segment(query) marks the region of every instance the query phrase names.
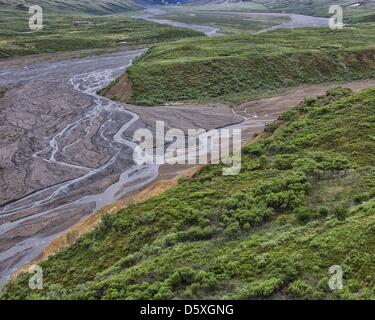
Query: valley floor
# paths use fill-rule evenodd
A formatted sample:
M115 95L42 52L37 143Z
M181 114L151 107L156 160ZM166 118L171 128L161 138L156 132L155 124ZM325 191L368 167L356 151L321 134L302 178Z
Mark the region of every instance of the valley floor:
M246 143L252 139L255 134L263 130L266 125L276 120L281 113L300 103L307 97L322 95L326 90L336 87L336 84L306 86L290 89L281 95L245 103L234 107L235 114L241 115L238 117L234 116L225 105L180 105L176 106L148 107L125 105L125 109L140 115L140 121L148 127L153 127L156 120L164 120L170 127L183 128L191 128L198 125L199 128L209 129L245 120L238 125L243 131L243 142ZM104 191L108 186L103 185L103 181L98 172L99 185L97 180L95 190L93 187L95 179L91 178L71 195L56 198L54 206L50 207L47 203L33 209L31 216L27 205L23 208L17 210L17 202L13 205L1 209L9 211L14 206L14 212L7 214L8 218L2 218L3 224L11 218L13 227L4 230L1 236L3 238L2 245L5 250L0 256L2 260L1 268L3 273L3 280L25 264L35 258L43 252L52 252L48 243L62 232L67 232L63 237L72 232L70 228L82 218L83 203L69 206L59 204L76 201L88 194L97 194L101 187ZM12 165L7 164L6 159L11 159L14 152L19 152L26 149L20 143L18 151L5 149L6 143L2 149L3 157L2 163L7 167L2 176L13 182L12 189L4 182L2 195L7 197L7 192L13 191L16 196L9 195L8 197L17 199L23 194L36 190L45 190L45 196L48 196L48 190L58 181L64 181L72 179L67 174L56 170L57 166L62 166L58 162L49 164L46 168L53 170L56 174L49 173L44 180L43 185L37 184L31 180L22 180L23 171L29 167L30 171L25 172L26 176L32 177L38 175L35 170L40 170L40 165L36 166L31 164L21 163L18 169ZM113 211L113 208L119 209L128 204L127 198L150 186L146 176L143 182L135 189L131 189L123 195L121 201L115 203L116 198L108 198L105 207L101 212ZM173 179L192 166L178 165L172 167L163 165L159 170L159 174L152 179L158 181ZM358 81L342 84L342 86L358 91L371 86L375 86L375 81ZM59 144L60 150L58 154L61 159L67 159L69 164L74 164L64 146L69 145L69 138L65 137ZM25 89L16 87L9 92L13 97L22 96ZM32 233L21 230L31 223L43 227L41 229L35 227ZM32 126L28 129L24 128L34 136L39 135ZM39 239L40 245L36 248L34 242L28 242L28 239ZM15 255L12 247L24 248ZM4 135L6 127L11 128L11 122L1 128ZM53 241L51 246L55 252L57 247ZM43 104L45 109L47 99L44 95ZM13 105L23 105L20 100L15 104L9 100ZM82 157L78 164L82 167L84 159ZM29 84L34 84L37 79L31 79ZM39 212L48 214L37 215L33 218L33 215ZM22 111L17 108L13 110L18 114ZM69 223L67 223L67 210L69 210ZM63 65L64 71L66 62L57 62ZM88 138L95 137L96 130ZM98 124L105 119L97 118ZM96 60L96 71L100 60ZM84 210L86 215L92 210ZM86 58L79 63L84 65ZM113 68L113 57L111 63L111 71ZM13 239L17 239L22 242L14 242ZM159 191L166 191L163 186ZM65 212L64 217L58 212ZM32 188L26 192L25 187ZM80 60L72 60L74 64ZM13 256L13 260L9 258L11 253ZM38 68L44 67L43 62ZM74 155L76 149L71 149ZM58 68L53 71L56 75ZM17 181L21 182L17 188ZM30 219L23 219L30 215ZM8 110L7 117L11 116ZM72 139L75 134L72 130ZM30 146L29 141L24 142ZM92 190L88 192L87 186ZM43 79L48 79L44 74ZM85 103L81 108L86 108ZM41 255L46 258L46 253ZM121 60L121 65L123 57L119 56ZM19 75L15 76L19 81ZM49 87L44 88L49 91ZM44 238L47 234L49 238ZM64 240L63 245L67 245ZM186 120L190 118L191 122ZM19 260L22 255L23 259ZM3 101L7 101L6 97ZM79 134L79 130L75 133Z
M244 25L250 33L285 28L325 26L328 19L288 14L267 14L267 21L263 21L264 14L228 11L224 27L214 14L192 12L188 17L176 12L151 9L138 14L139 20L121 16L98 17L65 15L42 34L23 33L24 21L19 17L14 21L8 16L0 25L11 21L13 30L0 32L0 59L0 76L0 286L32 261L42 265L45 278L43 291L33 292L27 288L27 274L22 274L0 292L0 299L208 299L298 298L307 299L332 298L355 299L374 298L374 232L375 218L374 115L375 99L373 23L356 24L336 33L323 27L281 31L255 35L242 34ZM167 127L180 129L236 127L242 129L243 146L242 169L238 176L226 177L221 175L222 166L160 165L136 165L133 160L134 132L142 127L155 131L156 120L164 121ZM342 265L345 275L345 288L340 293L327 289L327 269L332 265ZM220 35L221 30L236 35L212 38L201 35ZM158 44L147 51L143 47ZM235 24L237 16L244 21ZM50 23L56 15L45 20Z
M22 276L4 291L2 297L9 299L36 298L113 299L226 298L240 299L263 298L300 298L304 299L331 298L356 299L373 298L374 250L373 246L374 206L375 187L373 154L375 150L373 135L375 93L373 88L354 94L348 89L333 89L318 98L306 98L302 104L282 114L278 122L267 125L263 138L244 147L241 173L237 176L221 176L221 166L207 166L193 178L181 180L174 188L141 204L134 204L114 215L105 215L99 227L79 240L71 247L42 263L45 280L45 290L34 292L28 290L27 275ZM341 266L344 273L344 290L332 292L328 286L328 268L333 265ZM240 108L245 115L249 106L266 106L279 100L280 105L303 96L301 89L295 93L290 92L285 99L275 98L253 102ZM351 85L357 90L372 84L357 82ZM318 86L309 90L320 94L324 87Z

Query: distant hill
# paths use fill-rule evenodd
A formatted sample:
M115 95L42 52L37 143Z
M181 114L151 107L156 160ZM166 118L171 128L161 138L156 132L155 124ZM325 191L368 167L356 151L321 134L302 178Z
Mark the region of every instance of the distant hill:
M135 3L140 6L145 7L155 6L170 5L176 5L187 4L191 1L189 0L134 0L134 4Z
M98 15L107 14L118 12L123 12L135 10L141 7L129 0L62 0L58 1L50 0L40 0L36 3L46 10L54 12L75 13L82 13ZM29 6L36 4L35 1L29 0L0 0L0 6L2 11L19 10L28 10Z
M254 1L244 1L246 2L250 2L263 4L267 7L272 11L283 12L290 12L306 14L311 15L328 15L328 9L330 5L338 5L342 6L344 10L348 10L353 11L353 10L360 11L365 9L369 9L370 7L375 8L375 2L372 0L318 0L301 0L297 1L293 0L256 0Z
M236 0L192 0L187 2L190 4L195 5L207 5L216 4L220 4L237 3L244 2L246 1ZM255 4L255 1L251 1L249 2L254 2Z
M211 5L215 5L215 10L243 10L273 12L282 12L297 13L320 16L327 16L329 6L335 4L343 6L346 16L353 17L362 21L375 21L375 1L371 0L314 0L302 0L298 1L290 0L253 0L249 1L233 0L62 0L58 1L52 0L39 0L37 3L45 9L53 12L80 13L99 15L125 12L144 8L145 7L167 5L183 5L205 7ZM3 12L11 10L27 10L30 5L35 4L34 0L0 0L0 6ZM205 9L209 10L210 6Z
M297 1L293 0L251 0L247 1L233 0L192 0L187 2L189 6L197 6L200 8L207 10L223 10L246 11L279 12L294 13L317 16L329 16L328 8L332 5L341 5L344 11L344 18L346 22L368 22L375 21L375 0L301 0Z

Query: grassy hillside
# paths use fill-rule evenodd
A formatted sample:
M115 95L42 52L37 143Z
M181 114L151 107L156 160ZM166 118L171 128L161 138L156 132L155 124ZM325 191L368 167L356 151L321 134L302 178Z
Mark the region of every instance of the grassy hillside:
M40 0L36 2L32 0L0 0L2 12L9 11L28 11L29 6L37 4L43 8L48 13L65 13L81 14L83 13L88 14L99 15L131 11L138 9L140 9L140 7L136 5L130 0L61 0L57 1L53 0Z
M238 176L222 176L221 166L207 166L196 178L181 181L175 188L142 204L132 206L114 215L105 216L99 228L80 239L76 244L41 264L44 272L44 290L31 292L28 288L28 273L6 288L0 298L5 299L41 298L120 299L213 298L249 299L254 298L352 298L356 299L375 298L375 166L373 158L375 151L375 87L354 95L347 89L334 89L318 99L307 99L304 103L282 115L279 121L267 127L265 138L243 148L242 171ZM331 291L328 287L328 267L340 264L344 273L344 288L340 291Z
M156 18L168 19L188 23L206 25L220 29L220 33L227 34L233 34L246 32L247 33L254 33L288 21L290 19L286 17L270 17L268 20L263 17L242 18L235 14L219 12L183 11L185 12L178 12L157 16Z
M128 71L129 77L132 82L133 90L130 103L151 105L180 100L193 100L204 101L218 99L234 103L271 93L279 89L305 83L314 83L375 77L375 24L360 24L335 32L327 28L315 29L282 30L258 35L242 35L208 38L199 38L170 43L154 47L138 60Z
M328 17L329 15L329 7L332 5L339 5L343 7L345 21L349 23L358 22L371 22L375 21L375 2L371 0L297 0L251 0L242 2L226 3L217 4L215 1L203 0L194 0L180 7L181 11L188 7L190 11L192 9L200 11L239 11L243 12L247 11L254 12L279 12L294 13L317 16Z
M107 15L103 16L83 15L80 13L59 15L55 13L44 13L44 27L42 31L36 32L30 32L28 25L29 14L21 10L14 11L2 11L0 14L0 59L9 57L29 55L30 54L49 53L61 51L69 51L87 49L94 49L111 50L132 48L142 46L194 36L200 36L200 33L186 29L180 29L164 25L155 24L147 21L136 20L120 16L113 16Z

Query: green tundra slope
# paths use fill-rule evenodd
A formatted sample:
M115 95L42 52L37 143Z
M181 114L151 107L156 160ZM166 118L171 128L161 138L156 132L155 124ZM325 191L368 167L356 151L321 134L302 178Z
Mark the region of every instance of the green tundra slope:
M28 11L29 6L37 4L43 8L46 12L51 13L51 12L61 14L61 13L88 14L99 15L131 11L142 8L133 3L131 0L58 0L60 1L52 0L38 0L37 2L32 0L1 0L0 5L3 12L8 10L10 11L19 10Z
M181 100L196 100L200 101L217 100L235 103L272 93L276 90L305 83L316 83L356 79L370 78L375 76L375 24L357 24L335 32L328 28L283 30L255 35L241 35L191 39L155 46L135 62L128 72L132 85L131 103L152 105Z
M194 178L180 181L176 187L161 195L140 204L134 205L114 215L104 217L100 227L83 237L70 248L62 251L41 264L44 272L44 290L30 291L28 285L28 274L23 275L14 283L6 287L0 297L4 299L44 298L97 299L232 298L237 299L266 298L333 298L375 299L375 161L375 87L354 95L347 89L336 89L317 99L311 99L283 114L278 122L268 126L265 138L244 147L241 173L236 176L222 176L222 166L208 166ZM331 291L328 286L328 268L333 265L341 265L344 275L344 286L342 291Z
M114 3L118 1L45 1L46 5L42 2L38 3L44 7L43 30L38 32L32 32L29 28L29 21L30 15L24 6L15 5L12 1L12 5L4 5L0 2L1 7L0 16L0 59L4 58L34 54L93 49L106 50L124 50L136 47L142 47L161 42L176 40L187 37L200 36L201 34L192 30L175 28L170 26L157 24L151 22L132 19L119 15L109 15L104 13L120 13L128 9L113 5L109 7L108 3Z

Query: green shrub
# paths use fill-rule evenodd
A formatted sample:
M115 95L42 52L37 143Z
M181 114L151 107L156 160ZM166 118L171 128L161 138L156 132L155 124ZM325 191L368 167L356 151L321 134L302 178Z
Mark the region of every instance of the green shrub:
M342 205L343 206L336 207L334 210L334 214L337 219L341 221L344 221L347 217L349 214L349 210L346 206Z
M323 218L327 216L328 216L329 212L329 209L325 206L319 206L317 209L318 216Z
M297 298L305 299L309 299L311 297L313 290L313 288L308 284L302 280L299 279L289 284L288 289L288 293L292 295Z
M263 153L263 149L261 144L259 143L251 143L253 144L249 144L244 147L243 148L243 154L252 156L256 157L260 157Z
M241 233L241 229L240 225L238 221L233 221L225 228L223 232L224 236L228 238L232 238L236 237Z
M101 218L102 223L101 224L101 228L103 231L107 231L111 229L112 228L114 224L115 218L113 215L107 214L103 214Z
M313 97L306 97L304 100L304 104L308 106L311 106L315 104L316 102L317 104L317 99Z
M264 280L259 280L252 283L249 286L248 293L249 291L249 298L254 297L261 297L265 298L270 296L277 290L278 290L283 283L282 279L275 277L274 277Z
M295 159L295 155L277 155L272 162L272 166L277 169L280 170L288 170L292 169L293 165L293 160Z
M333 157L322 162L323 168L326 170L336 170L334 171L344 170L350 168L351 164L349 160L346 157L342 156L335 156L337 157Z
M266 133L271 134L272 134L279 128L280 124L276 122L272 122L272 123L266 125L265 130Z
M252 226L259 224L264 221L268 219L272 216L274 212L273 212L272 208L268 208L265 204L260 204L255 207L248 209L241 209L233 213L233 218L237 220L241 226L243 226L247 223L251 225Z
M306 223L310 221L313 217L313 212L311 208L303 207L296 209L295 213L297 220L301 223Z
M360 204L369 200L373 197L372 196L370 192L365 192L355 196L354 199L353 199L356 204Z

